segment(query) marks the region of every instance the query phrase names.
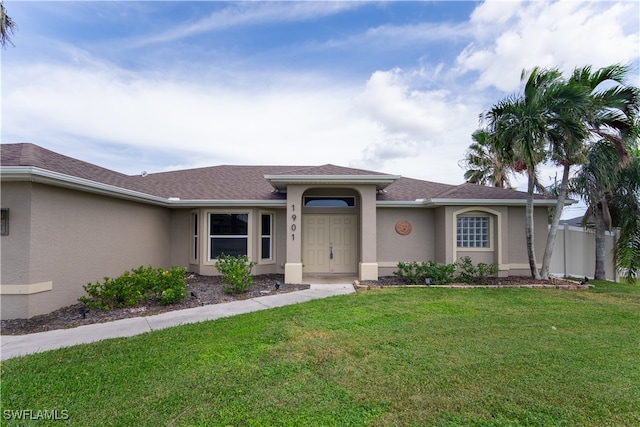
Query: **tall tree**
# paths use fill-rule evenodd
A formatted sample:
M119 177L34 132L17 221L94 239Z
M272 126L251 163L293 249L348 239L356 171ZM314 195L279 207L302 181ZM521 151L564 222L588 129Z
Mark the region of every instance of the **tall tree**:
M572 180L572 191L581 196L588 206L583 223L590 217L594 217L595 229L595 266L594 279L604 280L606 275L605 262L605 233L611 226L610 212L608 206L608 202L611 198L612 191L618 183L617 156L614 147L607 141L602 139L593 144L587 156L587 161Z
M618 184L615 189L611 199L612 221L618 228L617 237L614 247L614 261L616 268L620 270L629 283L635 283L640 274L640 150L630 151L629 164L620 171Z
M489 125L486 130L490 143L485 158L490 158L500 153L500 158L510 164L513 171L527 173L528 179L527 222L527 245L532 277L548 278L552 254L560 218L568 193L571 167L585 163L585 154L594 141L603 140L616 150L617 169L623 168L630 162L628 144L637 128L639 90L624 83L629 68L619 65L613 65L592 71L591 67L577 68L566 81L556 69L548 70L535 69L529 74L522 94L510 96L497 104L484 115ZM556 197L557 203L552 215L540 272L536 269L532 227L533 197L532 189L542 190L537 180L536 167L543 162L549 162L562 167L562 178L558 186ZM596 205L604 222L610 224L606 195L612 191L608 186L606 191L600 189L601 200ZM469 150L467 157L467 166L471 159ZM469 170L465 178L473 176ZM527 76L523 70L522 81Z
M535 251L534 232L534 195L538 165L549 159L559 162L561 158L572 159L576 151L572 144L584 138L586 132L580 118L586 105L586 98L584 89L577 85L569 85L563 80L560 72L556 69L547 70L535 68L527 75L524 70L520 78L524 83L523 93L505 98L497 104L484 115L488 123L488 130L494 134L496 149L509 153L509 157L521 164L520 169L527 172L527 182L526 223L525 232L531 276L540 280ZM558 200L562 204L557 211L562 209L565 200ZM548 147L556 148L548 151Z
M7 43L12 44L11 37L14 33L15 28L15 24L13 20L7 15L5 7L3 3L4 2L0 2L0 43L3 48L5 48Z
M493 136L487 129L480 129L472 134L473 141L466 153L464 160L460 162L461 166L466 169L464 177L467 182L483 185L490 185L499 188L512 188L509 176L510 171L509 160L504 158L503 153L494 149L492 141Z
M625 170L631 163L630 149L638 144L638 121L640 106L640 90L632 85L626 84L629 68L617 64L594 71L589 67L577 68L570 79L570 83L585 87L590 93L590 104L583 119L592 137L597 141L593 146L593 151L590 155L591 160L577 176L576 185L590 187L578 189L577 193L581 195L590 207L588 214L593 216L596 227L595 264L594 278L603 280L606 276L604 244L605 232L613 226L609 206L612 200L612 194L616 191L619 179L624 178L629 172ZM618 205L618 211L625 209L623 205ZM620 218L635 214L631 211ZM632 210L630 203L628 210Z
M551 139L550 153L552 162L562 167L563 171L557 205L550 226L540 274L542 278L548 278L552 254L562 209L568 193L570 166L585 163L585 154L593 137L606 139L615 147L621 168L627 164L629 159L625 138L632 128L635 106L636 91L631 87L624 84L628 71L626 67L619 65L613 65L593 71L589 66L576 68L566 84L582 91L587 98L582 100L584 108L576 109L579 121L572 119L566 124L585 126L566 133L561 127L560 133ZM608 213L605 208L605 218Z
M628 281L633 281L640 272L640 154L637 149L631 151L627 165L622 168L618 167L619 159L616 147L607 140L601 139L591 147L587 162L572 180L572 190L583 198L588 206L585 216L585 221L590 217L594 217L595 229L595 267L594 278L604 280L606 276L605 259L605 232L613 227L617 227L617 237L614 247L614 260L617 268L623 271Z

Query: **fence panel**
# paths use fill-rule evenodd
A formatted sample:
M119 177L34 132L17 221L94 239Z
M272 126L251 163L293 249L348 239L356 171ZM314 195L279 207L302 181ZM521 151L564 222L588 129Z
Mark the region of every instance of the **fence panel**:
M587 277L592 278L595 271L595 233L591 231L587 231L582 228L570 226L566 224L560 226L556 237L550 269L552 274L562 276ZM613 281L619 280L618 275L613 262L613 249L615 234L607 232L605 238L605 261L606 279Z

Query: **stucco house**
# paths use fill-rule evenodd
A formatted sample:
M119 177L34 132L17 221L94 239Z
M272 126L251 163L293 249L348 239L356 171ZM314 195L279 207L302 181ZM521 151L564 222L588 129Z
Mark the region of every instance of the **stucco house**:
M220 166L129 176L47 150L34 144L1 144L1 204L2 220L0 285L2 318L27 318L75 303L84 293L82 285L144 265L168 267L176 265L203 275L217 275L214 263L219 253L246 254L257 263L253 274L281 273L287 283L306 283L310 275L329 274L368 280L392 274L399 261L427 261L450 263L468 255L476 262L497 263L500 275L529 275L525 237L525 193L470 184L450 185L407 178L396 175L332 165L310 166ZM535 202L536 249L541 257L547 233L547 210L556 200L538 197Z

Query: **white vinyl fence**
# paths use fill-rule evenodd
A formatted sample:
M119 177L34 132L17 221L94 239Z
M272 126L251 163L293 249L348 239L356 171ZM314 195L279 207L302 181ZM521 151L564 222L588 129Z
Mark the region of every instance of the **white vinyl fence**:
M559 226L555 242L550 269L552 274L560 276L586 277L593 278L595 270L595 233L591 231L587 231L580 227L571 226L565 224ZM615 238L615 234L607 232L605 239L605 261L606 279L612 281L619 281L619 276L614 266L612 252Z

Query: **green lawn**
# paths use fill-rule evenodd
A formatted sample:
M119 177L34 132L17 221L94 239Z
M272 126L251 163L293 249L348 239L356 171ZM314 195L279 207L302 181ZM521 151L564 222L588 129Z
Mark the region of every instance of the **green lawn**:
M57 411L69 419L54 425L103 426L217 425L250 426L346 426L350 425L395 426L640 426L640 286L598 283L592 291L574 291L519 289L486 289L402 288L369 291L213 321L168 329L126 339L117 339L13 359L2 363L2 425L43 425L51 422L5 420L12 410L32 410L31 417L37 419L38 411Z

